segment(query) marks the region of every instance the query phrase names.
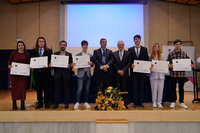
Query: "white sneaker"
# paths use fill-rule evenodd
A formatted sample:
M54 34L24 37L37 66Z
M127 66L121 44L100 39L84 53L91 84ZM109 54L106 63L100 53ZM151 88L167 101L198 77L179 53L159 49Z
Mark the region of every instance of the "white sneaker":
M176 103L174 102L172 102L170 106L170 108L174 108Z
M91 108L90 107L90 105L86 102L85 101L84 107L87 109Z
M161 103L157 103L158 107L158 108L162 108L162 107Z
M156 103L153 103L153 107L156 108L157 108L157 107Z
M74 107L74 109L78 109L79 105L79 103L77 101Z
M184 103L180 103L180 107L183 108L187 109L188 108Z

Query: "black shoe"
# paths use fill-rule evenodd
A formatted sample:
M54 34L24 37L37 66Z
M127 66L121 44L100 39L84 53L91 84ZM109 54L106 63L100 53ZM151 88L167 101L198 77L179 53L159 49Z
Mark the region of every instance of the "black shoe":
M21 110L25 110L25 105L24 100L21 100Z
M139 104L140 109L141 108L144 108L144 105L143 104Z
M66 103L64 108L67 109L69 108L69 105L70 104Z
M54 104L53 109L57 109L59 105L58 104Z
M37 109L43 108L43 104L39 104L34 108Z
M49 104L45 104L45 109L49 109L50 108Z
M138 105L133 104L135 105L133 106L135 109L138 108Z
M13 110L18 110L18 109L17 105L16 100L13 100Z
M128 108L127 104L123 105L126 107L127 110Z

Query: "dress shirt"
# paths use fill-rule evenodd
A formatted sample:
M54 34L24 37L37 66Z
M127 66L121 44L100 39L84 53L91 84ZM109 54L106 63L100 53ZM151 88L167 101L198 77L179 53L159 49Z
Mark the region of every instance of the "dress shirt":
M119 60L122 61L124 52L124 48L123 50L119 50L119 58L120 56L120 52L122 55L122 59Z
M103 57L103 50L105 50L105 52L106 52L106 48L105 49L101 48L101 52ZM106 64L107 68L109 68L109 65ZM101 70L103 68L102 66L100 67ZM105 56L105 60L106 60L106 56ZM106 53L105 53L106 54Z
M39 54L40 50L41 49L41 57L43 55L44 51L44 47L42 48L39 48L38 51Z
M137 47L138 49L138 56L139 58L141 46L139 44L138 48L136 45L134 46L136 55L137 55Z

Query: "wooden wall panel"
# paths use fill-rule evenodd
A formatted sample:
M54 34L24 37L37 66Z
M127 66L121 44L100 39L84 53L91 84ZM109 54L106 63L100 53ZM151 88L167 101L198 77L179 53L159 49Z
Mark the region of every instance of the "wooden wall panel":
M17 32L16 34L17 28L17 24L16 20L17 16L17 5L12 5L8 2L5 0L1 0L0 3L0 41L1 39L0 45L0 49L16 49L16 41L15 41L17 37Z
M149 52L151 52L151 48L154 43L158 43L161 45L159 46L166 45L167 45L168 37L168 4L167 2L159 1L151 1L153 2L149 2Z
M32 49L34 45L35 47L36 39L38 38L39 34L39 2L33 2L35 3L19 4L18 7L18 38L22 38L25 43L26 44L27 48Z
M190 22L189 11L189 7L190 6L181 4L173 3L169 3L169 41L172 41L176 39L181 39L183 41L189 41L191 40L190 35Z
M196 53L200 53L200 5L198 6L191 6L191 42L192 40L195 47L195 51Z
M48 47L50 47L52 46L54 52L58 50L58 45L60 41L60 2L58 1L48 1L44 2L40 2L40 36L46 37L45 38L47 42Z

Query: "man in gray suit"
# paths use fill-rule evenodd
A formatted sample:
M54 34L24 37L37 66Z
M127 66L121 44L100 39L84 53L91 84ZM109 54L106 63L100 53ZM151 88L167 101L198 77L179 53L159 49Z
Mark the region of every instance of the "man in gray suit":
M84 85L85 90L84 95L84 106L86 109L90 108L90 105L88 104L89 92L90 85L91 81L91 72L90 67L85 67L87 68L78 68L77 79L77 84L78 88L76 96L76 103L74 107L74 109L78 109L80 101L81 93ZM82 52L79 53L75 56L82 56L89 55L91 60L92 56L91 54L87 52L88 46L88 42L85 40L84 40L81 42ZM88 65L90 65L92 68L93 64L91 61L90 61L89 60ZM73 63L72 62L72 67L73 67L77 64Z

